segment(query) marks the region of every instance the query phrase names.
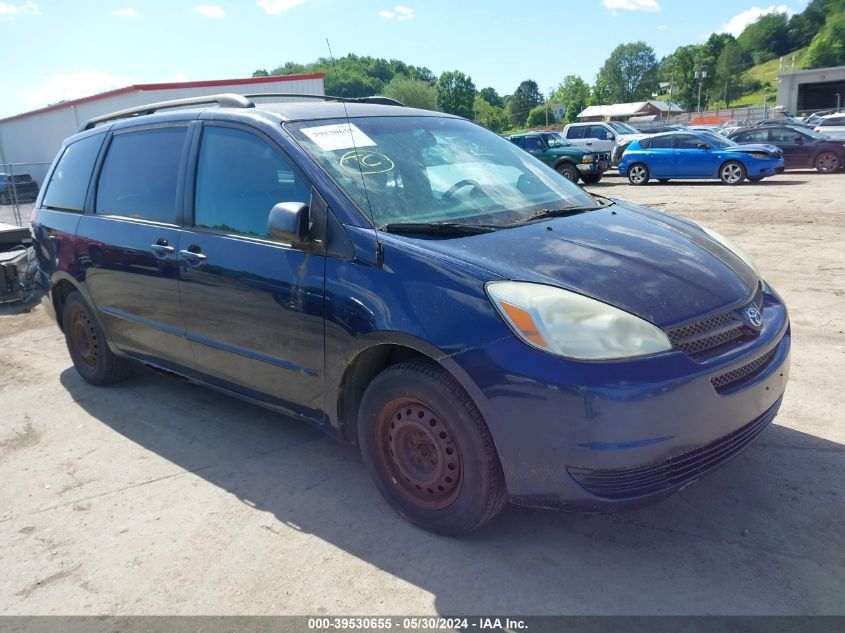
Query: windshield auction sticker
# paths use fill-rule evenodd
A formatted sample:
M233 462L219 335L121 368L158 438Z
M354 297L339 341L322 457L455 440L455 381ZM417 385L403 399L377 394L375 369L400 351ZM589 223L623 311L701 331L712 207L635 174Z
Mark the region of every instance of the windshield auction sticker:
M314 142L324 151L331 151L373 146L377 144L355 125L350 123L342 123L301 129L301 132Z

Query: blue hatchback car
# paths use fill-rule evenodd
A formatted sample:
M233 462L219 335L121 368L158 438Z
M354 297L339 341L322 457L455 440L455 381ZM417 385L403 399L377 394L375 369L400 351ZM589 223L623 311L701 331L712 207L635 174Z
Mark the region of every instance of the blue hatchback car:
M630 184L645 185L653 178L663 183L672 179L719 179L723 184L738 185L747 179L753 182L783 172L784 162L782 150L776 146L751 144L740 145L720 135L704 131L686 130L655 135L635 141L628 146L619 165L620 174L628 177Z
M765 429L777 412L787 383L791 335L786 306L739 247L713 231L650 209L589 194L510 142L466 119L379 102L260 103L265 96L221 95L207 99L218 107L183 101L156 104L92 120L63 144L36 203L32 225L47 304L64 333L71 359L82 379L101 386L127 378L134 364L144 364L298 418L360 448L365 465L386 500L411 522L442 534L465 534L491 519L509 500L522 505L590 511L621 509L680 489L737 455Z

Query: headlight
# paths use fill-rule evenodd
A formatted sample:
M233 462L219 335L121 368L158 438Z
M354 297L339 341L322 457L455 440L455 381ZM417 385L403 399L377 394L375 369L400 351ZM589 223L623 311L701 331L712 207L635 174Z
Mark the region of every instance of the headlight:
M582 163L590 163L594 161L596 157L592 154L585 154L582 159Z
M582 360L599 360L629 358L669 351L673 346L664 332L654 325L622 310L596 300L560 288L533 283L504 281L487 283L486 289L494 305L516 334L529 345L554 354Z
M759 270L745 251L733 241L717 232L700 225L698 226L709 236L727 249L732 252L754 271L757 276L761 278L761 274Z
M762 152L750 152L749 155L753 158L757 160L770 160L774 157L768 153Z

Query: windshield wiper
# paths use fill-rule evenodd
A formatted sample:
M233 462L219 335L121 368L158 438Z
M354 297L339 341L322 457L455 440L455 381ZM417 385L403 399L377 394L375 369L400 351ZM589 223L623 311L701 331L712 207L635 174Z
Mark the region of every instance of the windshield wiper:
M491 232L503 227L499 227L488 225L476 225L445 222L433 222L431 223L391 223L378 228L384 231L394 233L418 233L434 235L449 235L453 236L466 235L473 235Z
M564 217L578 214L603 208L614 204L613 200L596 194L591 194L598 204L595 206L581 206L558 208L542 208L534 211L528 215L513 222L512 225L520 225L542 219L557 217Z

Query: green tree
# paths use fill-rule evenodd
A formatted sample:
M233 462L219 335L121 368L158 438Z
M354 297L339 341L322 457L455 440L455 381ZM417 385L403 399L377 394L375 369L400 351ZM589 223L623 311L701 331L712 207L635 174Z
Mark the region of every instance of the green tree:
M555 123L555 116L549 104L543 104L531 109L528 115L526 123L526 127L543 127L549 123Z
M500 133L509 127L510 123L509 119L503 109L492 105L479 94L475 96L474 105L474 120L478 123L497 133Z
M839 14L829 16L825 25L821 32L813 38L805 59L805 68L818 68L845 64L845 12Z
M745 28L737 40L740 45L751 57L755 64L759 64L789 52L790 46L787 17L785 13L771 13L762 16Z
M499 108L504 108L504 101L494 88L490 87L485 87L479 91L479 96L492 106Z
M600 86L605 98L612 102L631 102L649 99L657 87L660 68L652 48L643 42L635 42L617 46L606 61L599 71L596 84Z
M385 96L399 100L407 106L429 110L438 110L438 93L435 87L428 82L421 79L415 79L397 75L387 84L383 92Z
M661 74L663 81L671 83L672 89L671 100L689 111L696 109L698 102L699 83L701 83L702 105L706 103L708 86L714 82L713 61L710 55L710 49L706 45L688 45L679 47L662 61ZM694 75L701 71L706 71L709 75L703 82Z
M515 127L519 127L524 125L530 111L544 102L543 96L534 80L526 80L520 83L509 102L509 114L512 122Z
M550 102L560 104L565 107L565 122L569 122L576 121L578 116L587 106L590 100L590 87L580 76L574 75L567 75L559 85L550 98Z
M730 102L740 95L742 88L740 76L746 65L742 49L735 41L729 41L723 48L715 65L714 84L711 93L711 99L724 101L726 107L730 107Z
M442 73L439 78L436 85L438 95L437 100L439 108L445 112L469 118L473 117L473 107L476 90L471 78L460 71L455 70Z

